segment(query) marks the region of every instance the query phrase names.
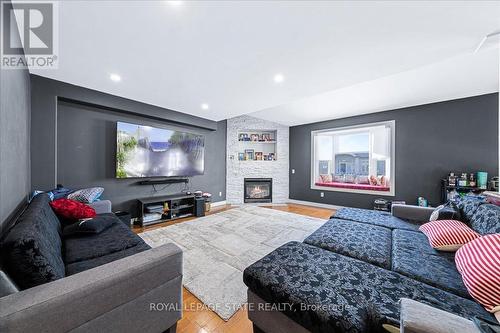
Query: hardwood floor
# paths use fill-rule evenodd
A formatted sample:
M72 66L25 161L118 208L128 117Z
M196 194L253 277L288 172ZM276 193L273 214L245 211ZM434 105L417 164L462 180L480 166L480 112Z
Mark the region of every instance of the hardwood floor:
M329 219L334 212L335 211L331 209L321 208L311 206L295 204L289 204L281 206L276 205L274 206L262 206L264 207L284 211L298 214L325 219Z
M245 307L236 312L227 322L223 320L214 312L209 309L191 293L187 289L183 288L183 318L178 322L177 333L207 333L211 332L216 333L249 333L253 332L252 323L248 318L248 314ZM289 204L285 205L267 205L262 207L284 211L319 218L327 219L332 215L334 211L330 209L321 208L310 206L294 204ZM142 228L140 227L134 227L134 232L138 233L192 220L195 218L187 218L171 222L167 222ZM207 215L215 214L230 209L235 208L235 206L226 205L224 206L214 207Z

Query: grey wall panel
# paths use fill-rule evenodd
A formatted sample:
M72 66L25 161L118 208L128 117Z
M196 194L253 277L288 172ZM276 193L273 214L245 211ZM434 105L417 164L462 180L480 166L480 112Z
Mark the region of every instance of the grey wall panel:
M201 118L195 118L194 126L189 123L190 116L181 119L187 123L172 122L168 115L170 110L165 110L165 120L146 113L140 115L136 112L123 111L110 102L117 97L111 96L106 106L98 106L89 103L94 92L87 89L70 86L70 90L81 89L86 98L86 102L64 99L67 84L49 80L50 85L57 87L56 92L42 84L48 81L39 77L32 77L33 89L36 93L32 101L38 98L49 110L34 105L33 118L38 111L40 123L34 124L32 135L39 133L42 139L33 140L33 145L37 145L45 151L33 151L33 184L33 188L51 189L57 182L69 187L103 186L105 190L103 198L112 200L114 210L128 210L135 213L136 198L177 193L184 189L184 185L178 184L156 186L157 192L151 187L136 184L140 179L115 179L116 121L123 121L167 128L171 128L205 135L205 175L190 177L189 189L207 191L213 193L213 201L225 200L226 138L226 121L214 122L207 120L205 125L197 121ZM132 102L138 111L142 110L142 103ZM40 114L47 114L46 118ZM72 93L76 96L76 90Z
M116 110L121 113L135 116L142 115L156 121L166 121L178 125L186 125L202 129L217 130L217 122L202 118L120 97L46 78L31 74L32 121L31 158L34 168L32 168L32 188L50 188L55 185L57 172L56 167L56 120L58 100L65 99L74 101L82 104L98 106L104 110Z
M415 203L418 196L425 196L433 205L440 202L440 179L446 176L449 171L462 172L486 171L491 176L496 176L498 171L498 93L406 108L347 118L290 127L290 169L295 169L295 174L290 173L290 198L294 199L345 206L368 208L373 207L373 200L381 195L358 194L341 192L325 191L324 199L320 197L320 190L311 190L310 185L311 159L311 131L339 127L390 120L396 120L396 196L391 198Z
M0 190L0 234L4 225L17 210L21 206L25 203L30 187L30 142L29 138L30 114L30 79L28 70L24 69L1 69L0 70Z

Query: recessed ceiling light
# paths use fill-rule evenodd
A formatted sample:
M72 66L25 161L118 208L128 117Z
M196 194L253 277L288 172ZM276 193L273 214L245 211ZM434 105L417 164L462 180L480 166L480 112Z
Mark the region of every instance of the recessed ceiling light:
M284 80L284 75L280 73L279 73L275 75L274 78L274 82L277 83L282 83Z
M182 5L183 3L183 1L166 1L167 3L168 4L172 6L173 7L177 7Z
M210 109L209 108L209 105L205 103L204 103L200 105L201 109L206 110Z
M113 73L111 74L109 75L111 76L109 76L112 81L116 82L120 82L121 80L121 76L117 74Z

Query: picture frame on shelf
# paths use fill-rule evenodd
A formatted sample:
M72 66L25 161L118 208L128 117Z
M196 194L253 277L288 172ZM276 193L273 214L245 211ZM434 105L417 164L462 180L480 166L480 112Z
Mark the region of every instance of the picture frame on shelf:
M270 133L264 133L260 136L262 137L262 141L269 142L269 141L273 141L272 138L272 134Z
M258 142L259 140L259 135L257 134L251 134L250 136L250 140L254 142Z
M268 160L274 161L275 159L275 153L269 153L268 156Z
M238 140L241 141L248 141L248 134L246 133L240 133L238 137Z
M254 149L245 149L245 158L246 156L245 160L254 160Z
M238 153L238 160L240 161L244 161L245 159L245 153Z
M263 160L263 153L261 152L255 152L255 160L261 160L259 161Z

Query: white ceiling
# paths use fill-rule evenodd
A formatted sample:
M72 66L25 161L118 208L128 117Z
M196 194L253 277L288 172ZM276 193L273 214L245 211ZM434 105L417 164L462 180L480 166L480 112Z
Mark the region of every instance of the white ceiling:
M250 115L291 126L300 124L389 110L479 95L495 92L499 90L498 72L499 56L498 49L491 49L474 54L461 55L447 60L407 71L337 89L332 91L253 113Z
M215 120L251 113L256 116L291 125L498 91L498 50L486 48L475 54L474 50L484 36L500 29L500 2L408 1L364 2L264 1L184 1L177 7L166 1L66 1L59 4L59 70L31 70L36 74L179 111ZM276 84L272 79L279 72L286 78L282 84ZM111 82L109 73L121 74L122 82ZM209 103L209 110L202 110L201 103Z

